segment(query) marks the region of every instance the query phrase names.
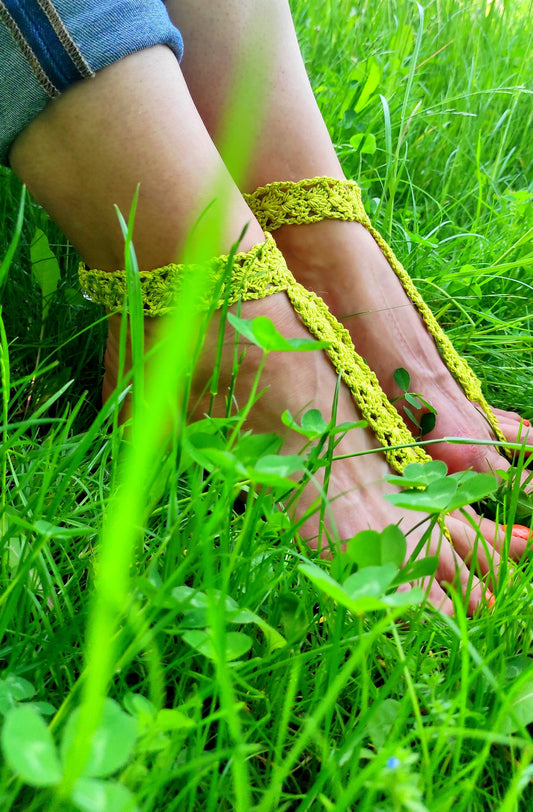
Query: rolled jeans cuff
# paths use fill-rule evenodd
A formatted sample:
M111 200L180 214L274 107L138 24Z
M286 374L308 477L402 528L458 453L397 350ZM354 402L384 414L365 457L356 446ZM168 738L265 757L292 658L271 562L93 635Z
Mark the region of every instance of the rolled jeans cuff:
M170 20L162 0L27 0L0 0L0 163L6 164L9 150L16 137L45 107L48 103L78 81L93 77L97 71L133 53L158 45L167 45L180 61L183 51L183 41L180 33Z

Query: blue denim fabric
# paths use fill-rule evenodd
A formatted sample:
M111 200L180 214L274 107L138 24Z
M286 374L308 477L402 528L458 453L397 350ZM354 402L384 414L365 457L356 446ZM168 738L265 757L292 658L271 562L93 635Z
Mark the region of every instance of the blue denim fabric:
M135 52L160 44L168 45L180 60L183 52L183 43L180 33L171 23L162 0L43 0L0 0L0 163L6 163L9 149L16 136L41 112L50 100L81 79L93 77L95 72Z

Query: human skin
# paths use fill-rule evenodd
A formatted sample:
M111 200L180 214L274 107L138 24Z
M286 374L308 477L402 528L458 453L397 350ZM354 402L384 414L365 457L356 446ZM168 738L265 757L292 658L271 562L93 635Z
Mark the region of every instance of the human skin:
M228 167L246 193L273 181L293 181L321 176L343 179L344 175L311 88L286 0L226 0L223 4L206 0L168 0L167 10L184 37L185 47L182 69L197 108ZM401 366L409 370L411 391L422 393L437 411L436 427L425 439L454 436L490 441L494 439L490 426L477 406L469 402L443 362L431 336L373 238L361 224L328 220L308 225L285 225L273 234L293 274L304 286L315 291L326 301L330 310L349 330L357 352L369 362L390 400L403 395L394 380L394 371ZM427 448L431 455L446 462L451 472L472 468L478 471L508 470L509 464L493 446L440 443ZM253 145L244 171L224 136L233 116L237 118L233 127L253 133ZM495 409L502 431L508 441L524 440L528 433L518 414ZM238 106L235 102L235 86L239 93Z
M50 213L90 266L109 271L123 266L123 241L114 210L115 203L127 214L138 183L140 188L134 238L140 269L148 270L183 258L190 227L212 198L211 184L216 181L217 199L210 211L215 218L225 214L215 250L226 254L246 225L247 229L239 248L244 252L265 239L222 161L193 102L176 59L168 48L159 46L131 56L99 72L95 79L78 83L53 102L19 135L10 153L11 165L33 194ZM374 437L365 430L350 431L337 451L347 457L334 463L329 490L329 531L341 540L367 528L381 529L394 521L407 533L409 553L414 550L423 532L418 526L423 516L394 508L383 497L395 489L383 481L389 469L382 453L361 457L357 454L378 447ZM295 415L312 406L329 416L338 378L324 351L300 354L271 353L260 383L266 390L250 414L248 424L254 430L284 432L279 416L286 407ZM473 561L480 537L463 516L452 516L447 519L452 544L435 529L425 552L439 555L438 573L428 588L432 604L451 614L452 604L442 586L453 581L467 597L470 613L483 599L485 588L470 571L485 575L500 562L497 549L503 542L503 532L486 519L480 524L489 555L479 548L477 566ZM284 294L279 293L258 301L242 303L243 317L269 316L284 335L291 337L308 335ZM247 347L235 394L238 404L246 401L259 366L260 354L256 347ZM104 386L109 393L117 378L119 317L111 317ZM347 388L341 387L337 417L340 422L356 421L361 417ZM209 336L206 351L200 362L196 385L199 394L212 371L214 352ZM302 531L312 544L317 544L318 518L308 519ZM300 516L317 496L312 485L308 485L297 508ZM231 355L223 355L220 392L230 381ZM285 453L299 450L300 437L285 431ZM164 319L148 319L146 329L148 347ZM527 545L525 540L512 540L512 553L519 555ZM215 409L224 410L223 394ZM228 327L228 346L234 341ZM211 329L216 333L216 317Z

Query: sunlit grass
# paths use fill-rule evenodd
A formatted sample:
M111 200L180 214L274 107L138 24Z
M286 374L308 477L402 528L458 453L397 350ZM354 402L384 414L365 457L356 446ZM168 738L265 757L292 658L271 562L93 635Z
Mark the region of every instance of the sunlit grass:
M358 614L309 579L301 564L313 561L326 572L330 566L299 544L293 521L278 508L277 497L293 484L280 482L274 495L262 488L256 460L279 453L276 438L234 433L237 417L183 427L183 404L175 402L173 443L169 448L159 438L169 390L184 390L189 360L194 354L183 328L194 308L186 306L172 326L173 358L159 357L165 386L157 387L147 415L137 364L133 434L117 426L118 395L101 410L99 400L104 331L100 312L76 292L76 256L39 207L29 199L19 228L20 187L4 170L0 175L0 255L10 267L2 294L3 339L1 353L3 420L1 463L0 713L29 704L47 721L58 744L74 709L85 706L78 748L79 757L107 692L119 706L107 705L108 732L124 759L104 780L105 806L76 805L75 809L129 809L119 787L127 787L141 810L443 810L529 809L533 774L531 629L533 617L530 557L495 584L496 606L469 620L458 597L453 621L415 605L393 623L394 610ZM293 0L295 18L317 96L347 173L361 182L366 203L463 354L467 354L494 403L533 418L531 371L533 263L532 112L532 33L527 4L429 3L423 10L405 2L313 3ZM16 777L8 763L0 767L0 808L29 811L71 807L66 798L82 764L73 751L60 792ZM44 323L42 293L31 270L30 246L37 227L45 232L62 271ZM529 523L531 511L511 486L491 505L501 521ZM349 560L337 559L329 574L340 583L351 572ZM126 738L131 718L137 720L134 738ZM20 234L19 246L12 257L7 249Z

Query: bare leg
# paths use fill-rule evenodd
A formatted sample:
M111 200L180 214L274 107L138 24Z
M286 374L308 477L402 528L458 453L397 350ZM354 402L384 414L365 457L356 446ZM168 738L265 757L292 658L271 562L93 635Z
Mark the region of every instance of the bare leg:
M12 166L39 201L60 226L90 267L111 270L124 266L124 244L114 204L127 216L138 184L140 188L135 227L134 241L140 269L150 269L181 259L191 226L210 202L215 181L221 184L221 196L209 210L209 215L224 221L225 227L215 253L227 252L246 224L250 223L241 249L245 251L265 238L228 174L224 171L216 150L195 110L174 55L164 46L133 55L99 73L95 79L76 85L48 107L16 141L10 155ZM108 396L116 384L120 319L116 316L110 318L103 395Z
M220 218L222 212L228 212L219 250L228 250L244 225L253 219L237 188L223 167L217 152L197 114L174 56L166 47L160 46L131 56L99 72L95 79L75 85L48 107L18 138L9 154L12 165L91 267L111 270L124 267L123 239L114 207L116 203L127 217L137 184L140 190L135 227L135 246L140 268L149 269L180 259L191 227L199 214L210 202L215 181L224 179L223 196L218 201L214 216ZM241 248L245 250L264 239L261 228L253 221Z
M232 102L232 89L239 75L239 90L247 99L240 107L250 112L249 128L259 116L262 124L243 185L246 192L271 181L300 179L324 175L343 179L343 173L314 97L304 68L286 0L227 0L223 14L205 0L168 0L169 11L185 36L186 48L183 69L196 104L210 132L216 139L220 124ZM395 368L406 367L410 372L412 389L423 394L438 410L437 424L429 438L451 435L490 440L492 436L489 427L449 373L423 323L372 237L360 224L326 221L310 225L284 226L274 235L292 271L301 283L321 294L334 314L347 325L358 352L367 359L390 398L402 394L392 379ZM493 448L440 444L431 448L431 453L447 462L450 470L494 470L508 467L506 462ZM520 420L514 413L498 412L502 429L510 441L516 441ZM229 153L226 157L230 170L232 157ZM258 53L258 30L262 34ZM242 74L249 80L243 86Z
M210 200L209 180L223 177L220 206L228 214L218 250L226 253L246 223L250 224L241 249L245 250L264 239L261 231L231 180L192 103L178 65L169 50L160 47L134 55L100 72L94 80L79 83L50 105L17 140L11 152L12 165L40 202L50 211L88 263L106 270L122 266L122 241L113 209L114 201L126 212L137 183L142 185L136 224L135 240L141 268L150 269L180 257L193 218ZM330 491L336 532L341 540L367 527L380 528L397 521L408 532L422 517L392 508L382 497L391 487L382 482L388 468L381 454L364 458L352 457L334 465ZM251 428L282 432L279 415L285 407L295 414L310 405L329 415L336 383L336 374L321 352L300 355L286 354L269 358L262 383L270 388L250 417ZM262 314L271 318L286 336L307 335L283 293L242 305L246 317ZM431 601L450 612L451 606L438 582L455 580L458 557L445 538L441 545L436 532L430 549L440 554L438 577L431 587ZM455 551L467 561L476 542L473 530L453 518L449 520ZM238 383L237 400L245 401L258 366L257 348L249 348ZM375 438L361 430L346 436L339 451L348 454L375 447ZM338 416L340 422L359 418L347 389L341 389ZM110 387L116 373L115 328L112 324L106 374ZM477 584L468 598L471 611L480 600L483 588ZM299 447L300 439L288 434L284 449L290 453ZM310 486L301 500L300 512L315 498ZM461 589L466 590L469 568L461 563ZM315 519L306 524L307 535L312 539L318 531ZM201 365L208 377L213 362L208 352ZM421 536L416 528L408 537L411 551ZM486 532L497 545L503 536L492 527ZM480 569L486 574L490 563L480 554ZM222 378L227 381L232 364L223 364ZM495 567L499 556L494 552Z

